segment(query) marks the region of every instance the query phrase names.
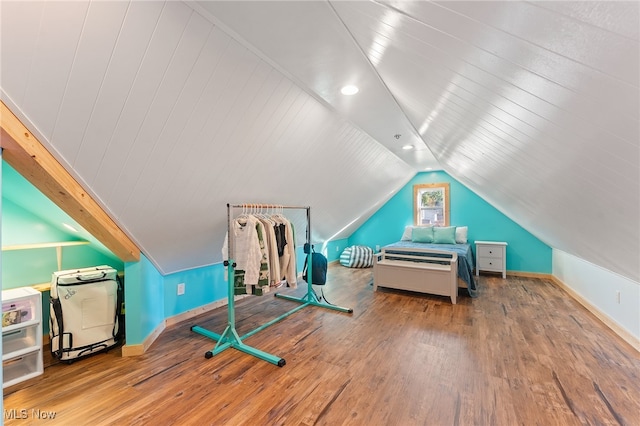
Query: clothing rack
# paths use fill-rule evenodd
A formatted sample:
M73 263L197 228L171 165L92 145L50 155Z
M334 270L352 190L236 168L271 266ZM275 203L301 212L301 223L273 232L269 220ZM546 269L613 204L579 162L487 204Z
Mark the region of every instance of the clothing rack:
M276 209L281 211L285 209L302 209L306 210L307 225L306 240L309 248L311 248L311 231L310 206L288 206L268 204L239 204L233 205L227 204L228 244L228 259L223 262L228 269L227 273L228 285L228 324L224 331L221 335L208 330L196 325L191 327L192 331L217 341L214 349L205 353L205 358L208 359L229 348L234 348L243 352L281 367L287 363L284 359L260 350L244 343L243 340L257 333L302 309L309 306L316 306L347 313L353 313L353 309L329 304L321 301L313 290L311 283L307 282L307 293L301 298L283 294L275 293L275 297L300 303L297 307L278 317L241 336L237 333L235 321L235 300L234 281L236 264L232 258L234 254L232 232L232 216L231 211L238 208L242 208L243 212L261 209ZM312 249L307 254L308 281L312 281Z

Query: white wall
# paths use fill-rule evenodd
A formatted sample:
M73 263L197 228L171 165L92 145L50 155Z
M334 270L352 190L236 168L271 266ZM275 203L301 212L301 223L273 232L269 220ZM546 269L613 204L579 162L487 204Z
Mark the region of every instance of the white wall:
M640 283L621 276L584 260L557 249L553 249L552 256L553 268L553 275L575 293L575 296L602 320L630 343L640 350ZM620 292L619 300L616 292Z

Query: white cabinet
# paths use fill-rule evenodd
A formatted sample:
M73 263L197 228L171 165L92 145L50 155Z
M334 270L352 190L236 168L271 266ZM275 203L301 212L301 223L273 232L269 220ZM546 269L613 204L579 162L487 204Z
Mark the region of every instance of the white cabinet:
M10 386L43 373L42 334L42 311L41 292L29 287L2 290L2 350L3 372L3 388Z
M479 275L480 270L494 272L500 272L503 278L506 278L506 246L509 245L505 242L489 241L475 241L476 249L476 276Z

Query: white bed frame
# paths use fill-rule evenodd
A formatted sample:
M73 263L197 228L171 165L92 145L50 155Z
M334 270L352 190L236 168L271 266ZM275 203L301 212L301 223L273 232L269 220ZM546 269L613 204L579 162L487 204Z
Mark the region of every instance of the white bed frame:
M374 255L373 275L374 291L381 287L411 291L450 297L452 304L456 304L458 288L457 271L457 253L439 250L414 248L392 248L393 254L387 253L387 249L383 248L380 252Z

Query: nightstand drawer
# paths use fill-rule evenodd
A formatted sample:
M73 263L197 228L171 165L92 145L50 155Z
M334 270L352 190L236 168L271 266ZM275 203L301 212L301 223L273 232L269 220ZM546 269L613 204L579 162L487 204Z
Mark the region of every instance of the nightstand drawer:
M501 258L497 258L479 257L478 259L479 269L487 271L495 271L502 272L503 266L503 262Z
M477 246L477 256L480 258L486 258L503 259L503 247L485 246Z

